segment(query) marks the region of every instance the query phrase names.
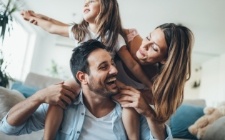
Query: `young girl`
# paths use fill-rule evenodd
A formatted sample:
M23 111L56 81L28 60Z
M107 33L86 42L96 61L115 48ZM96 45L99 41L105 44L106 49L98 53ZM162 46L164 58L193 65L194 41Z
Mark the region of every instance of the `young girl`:
M148 78L144 73L138 63L132 57L127 49L125 41L123 38L124 34L122 30L118 4L116 0L85 0L83 11L83 20L80 24L76 24L72 26L50 18L46 16L35 13L31 11L26 11L22 12L24 19L42 28L50 33L60 35L74 39L75 43L75 47L80 43L86 41L90 39L97 39L101 41L109 48L106 49L110 51L114 54L117 53L124 63L136 78L149 88L151 88L152 84ZM63 117L63 110L59 107L50 105L48 111L45 124L45 128L44 139L51 140L49 139L54 139ZM134 110L130 109L124 109L123 116L124 125L129 139L135 140L139 140L139 124L137 119L137 114ZM76 84L74 80L67 83L71 86L75 86ZM134 123L131 125L130 120Z

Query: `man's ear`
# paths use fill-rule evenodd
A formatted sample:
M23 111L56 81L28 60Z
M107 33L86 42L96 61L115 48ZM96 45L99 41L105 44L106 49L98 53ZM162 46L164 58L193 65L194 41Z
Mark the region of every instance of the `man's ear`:
M86 74L84 72L80 71L78 71L76 75L76 78L81 82L79 83L83 83L86 84L87 82L86 78L85 77Z

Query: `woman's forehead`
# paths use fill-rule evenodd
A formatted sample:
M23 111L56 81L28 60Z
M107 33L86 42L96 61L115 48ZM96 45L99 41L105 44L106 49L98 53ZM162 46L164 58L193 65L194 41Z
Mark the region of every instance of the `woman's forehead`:
M152 40L153 41L159 46L162 51L162 49L165 50L167 49L167 46L164 33L163 30L162 30L159 28L158 28L154 30L150 33L150 37Z

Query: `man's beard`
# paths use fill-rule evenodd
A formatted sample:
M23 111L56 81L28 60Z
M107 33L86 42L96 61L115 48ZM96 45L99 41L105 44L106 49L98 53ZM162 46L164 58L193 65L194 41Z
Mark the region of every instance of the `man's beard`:
M92 82L89 84L88 85L88 86L90 90L91 91L95 93L104 97L110 98L118 93L118 89L116 92L114 92L107 90L107 88L103 86L100 87L100 85L97 85L99 87L93 86L96 85L96 82L95 84Z

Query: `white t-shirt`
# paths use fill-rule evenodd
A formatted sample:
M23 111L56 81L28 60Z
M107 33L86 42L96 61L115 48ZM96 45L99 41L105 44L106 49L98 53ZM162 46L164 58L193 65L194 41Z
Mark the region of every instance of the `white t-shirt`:
M83 125L79 139L80 140L115 140L117 139L116 136L113 131L112 116L113 112L114 114L115 109L113 109L110 113L103 117L99 118L96 118L86 107L86 113L84 121L84 125Z
M72 31L72 27L74 26L70 26L68 31L69 35L69 38L73 39L75 42L75 47L79 46L80 44L81 43L87 41L91 39L97 39L98 36L98 35L94 33L88 28L89 33L86 34L82 42L78 43L78 40L76 40L73 32ZM115 51L118 52L121 48L121 47L126 45L124 38L119 34L118 37L117 41L114 47L115 47ZM100 38L98 39L99 41L100 39Z

